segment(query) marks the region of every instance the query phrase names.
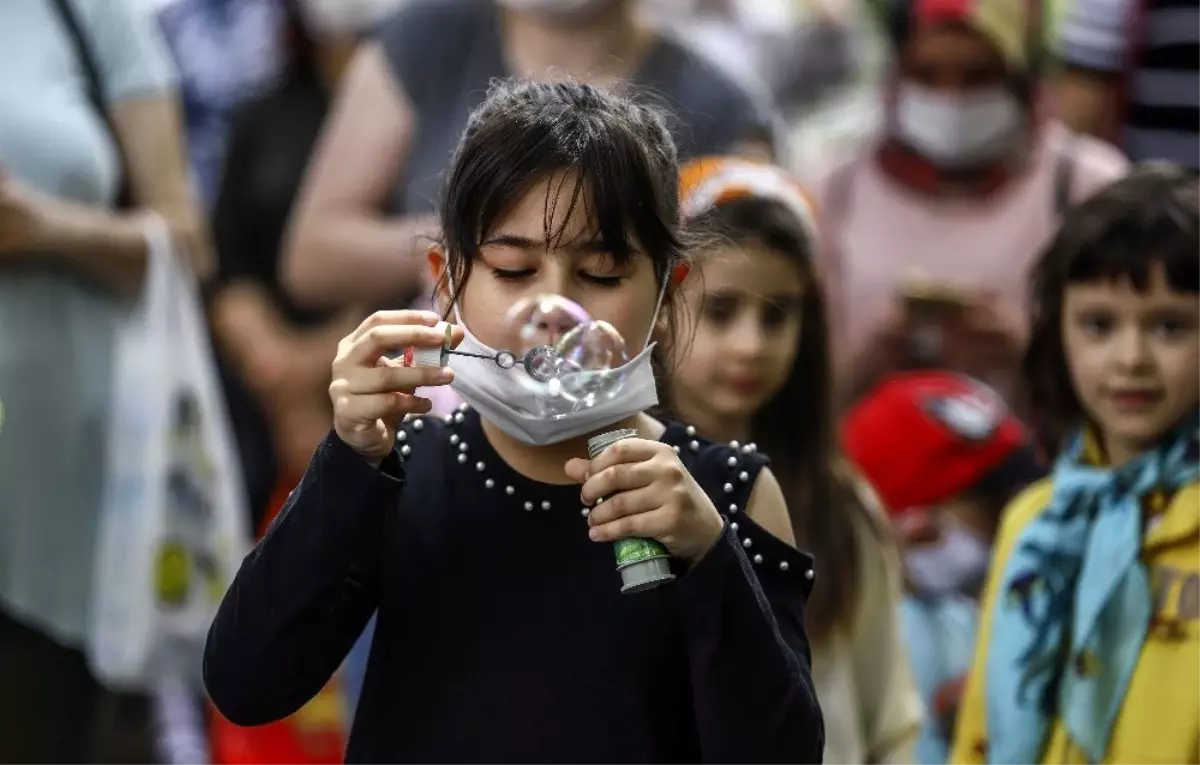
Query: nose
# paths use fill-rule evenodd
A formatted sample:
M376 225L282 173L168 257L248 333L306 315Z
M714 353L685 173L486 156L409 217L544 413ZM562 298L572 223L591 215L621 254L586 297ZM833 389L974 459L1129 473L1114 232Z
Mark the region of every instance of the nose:
M731 355L744 360L756 359L764 353L767 347L767 338L763 328L754 311L748 310L742 310L739 315L737 321L733 323L727 336L728 350Z
M1147 334L1139 327L1130 326L1120 333L1116 339L1114 359L1119 368L1123 371L1133 371L1141 369L1149 364L1150 359Z
M556 294L576 302L579 300L579 295L575 294L576 288L568 263L563 262L568 259L557 257L552 257L548 254L539 270L539 277L536 284L536 291L540 293Z

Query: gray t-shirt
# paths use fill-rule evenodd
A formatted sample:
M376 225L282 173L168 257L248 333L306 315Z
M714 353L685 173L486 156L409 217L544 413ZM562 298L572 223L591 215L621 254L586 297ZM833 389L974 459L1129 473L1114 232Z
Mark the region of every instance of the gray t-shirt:
M0 608L70 645L83 638L90 592L99 496L102 491L113 340L122 305L98 286L64 269L33 263L0 265L0 396L6 412L0 431ZM106 124L89 101L84 69L52 0L8 0L0 13L0 168L40 192L87 204L108 205L117 194L121 161ZM69 0L96 60L108 104L162 94L172 86L173 72L152 20L134 9L133 0Z
M434 211L438 203L444 174L471 111L483 101L492 80L508 76L501 48L497 8L492 0L416 0L382 23L376 34L397 79L401 82L417 113L417 128L406 169L398 184L392 207L398 213L416 214ZM656 42L630 80L639 98L651 99L669 112L672 130L682 159L729 152L738 141L751 138L773 139L775 116L763 95L752 93L728 74L678 40L664 35Z

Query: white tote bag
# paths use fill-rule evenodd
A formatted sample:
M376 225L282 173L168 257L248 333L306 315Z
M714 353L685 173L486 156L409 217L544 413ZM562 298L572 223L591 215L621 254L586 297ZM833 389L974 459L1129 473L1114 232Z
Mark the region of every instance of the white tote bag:
M98 679L113 689L151 691L168 679L199 680L204 641L216 608L250 545L247 512L229 419L217 376L196 280L185 257L175 251L164 220L153 215L147 223L148 263L141 296L117 335L106 485L102 500L88 646L89 663Z

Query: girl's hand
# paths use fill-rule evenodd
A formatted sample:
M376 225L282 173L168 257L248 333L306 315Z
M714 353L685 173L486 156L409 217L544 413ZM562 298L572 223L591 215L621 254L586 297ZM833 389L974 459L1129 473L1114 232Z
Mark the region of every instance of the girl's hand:
M377 311L340 342L337 355L332 365L332 381L329 391L334 410L334 429L340 439L373 464L379 465L395 446L396 424L409 414L424 414L431 410L431 401L413 394L414 389L420 386L446 385L454 378L450 368L412 368L403 366L401 361L388 359L385 354L411 347L440 348L445 340L445 332L434 329L439 321L438 315L429 311ZM455 341L461 337L461 330L456 329Z
M660 442L631 438L613 444L594 460L572 459L565 466L566 475L582 484L581 498L584 505L593 508L589 514L590 538L594 541L615 541L632 537L655 539L664 545L670 553L691 565L701 560L716 543L723 530L723 521L712 503L681 462L670 446Z

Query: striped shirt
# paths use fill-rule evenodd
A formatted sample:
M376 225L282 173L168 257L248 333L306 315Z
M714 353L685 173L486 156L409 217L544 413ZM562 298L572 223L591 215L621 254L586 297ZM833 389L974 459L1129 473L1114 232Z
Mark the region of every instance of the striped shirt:
M1123 82L1125 105L1120 143L1133 161L1157 159L1175 162L1195 169L1200 167L1200 5L1194 0L1074 0L1062 31L1062 52L1065 63L1087 69L1118 74Z

